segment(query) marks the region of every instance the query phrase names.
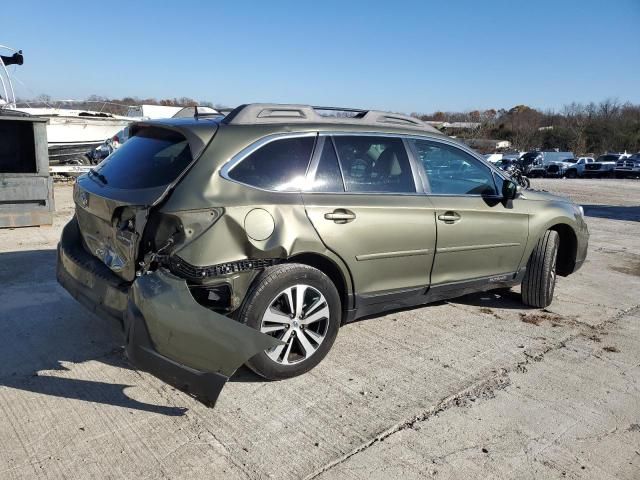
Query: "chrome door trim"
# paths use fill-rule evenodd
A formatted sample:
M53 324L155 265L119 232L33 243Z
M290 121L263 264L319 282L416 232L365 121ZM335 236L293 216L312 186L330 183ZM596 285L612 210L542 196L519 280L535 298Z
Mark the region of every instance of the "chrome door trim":
M397 251L385 252L366 254L356 255L356 260L359 261L375 260L389 258L393 258L407 256L413 256L428 255L434 252L429 249L416 249L418 250Z
M436 248L436 253L446 253L453 252L468 251L488 249L509 247L513 247L520 246L520 243L501 243L497 244L492 244L474 245L464 246L448 247L444 247Z

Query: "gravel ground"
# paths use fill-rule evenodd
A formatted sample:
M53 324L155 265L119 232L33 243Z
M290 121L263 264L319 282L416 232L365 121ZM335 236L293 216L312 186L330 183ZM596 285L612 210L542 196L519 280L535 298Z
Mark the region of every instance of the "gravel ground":
M640 478L640 243L640 182L631 180L533 180L533 186L571 197L584 206L591 235L589 258L582 269L573 276L560 279L553 304L546 310L526 309L520 304L518 291L478 294L354 323L343 328L329 357L310 373L288 381L266 382L241 369L225 388L215 409L209 409L147 374L131 369L110 329L75 302L55 281L55 247L61 228L73 213L70 185L56 185L56 217L53 227L0 230L0 416L0 479L35 478L285 478L595 478Z

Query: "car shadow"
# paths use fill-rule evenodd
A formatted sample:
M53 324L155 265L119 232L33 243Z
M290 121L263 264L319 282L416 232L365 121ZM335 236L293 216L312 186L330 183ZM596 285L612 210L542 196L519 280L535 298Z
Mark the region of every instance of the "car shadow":
M0 253L0 285L4 286L0 292L0 337L2 341L0 352L0 389L5 387L57 397L73 399L172 416L185 415L186 408L146 403L129 397L124 390L135 385L113 383L94 379L89 380L73 378L63 372L86 374L91 362L99 362L114 368L132 369L125 356L112 326L92 314L73 299L55 280L56 251L52 249Z
M602 218L616 220L622 220L640 222L640 206L616 206L608 205L587 204L582 205L586 216L589 217Z
M234 383L251 383L270 382L271 380L266 379L257 374L244 365L238 369L232 377L230 377L229 382Z
M522 301L521 294L506 288L482 292L478 292L455 298L448 300L448 303L452 303L478 307L483 308L493 308L519 310L532 310L537 308L525 305Z

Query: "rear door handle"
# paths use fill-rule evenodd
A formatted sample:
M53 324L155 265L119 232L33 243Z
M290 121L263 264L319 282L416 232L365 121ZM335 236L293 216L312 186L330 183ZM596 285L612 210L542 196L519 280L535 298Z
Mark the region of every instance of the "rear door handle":
M437 216L438 220L442 221L447 224L452 224L460 220L461 216L456 212L450 211L448 211L443 214Z
M337 223L346 223L351 221L355 219L356 217L355 213L345 209L337 209L330 213L325 213L324 218L328 220L331 220Z

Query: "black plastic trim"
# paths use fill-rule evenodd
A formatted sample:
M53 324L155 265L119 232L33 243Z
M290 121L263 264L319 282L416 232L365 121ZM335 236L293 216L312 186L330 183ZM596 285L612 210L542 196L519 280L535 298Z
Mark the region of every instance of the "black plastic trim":
M388 311L417 306L457 297L472 293L480 292L500 288L507 288L520 284L527 269L523 268L518 273L514 272L478 278L470 280L430 286L399 290L384 291L366 295L356 295L356 309L346 311L346 323L366 316L379 314Z
M167 265L170 271L179 277L191 280L220 276L244 271L259 270L284 262L284 260L275 258L263 259L246 259L209 266L200 267L192 265L175 255L168 258Z

